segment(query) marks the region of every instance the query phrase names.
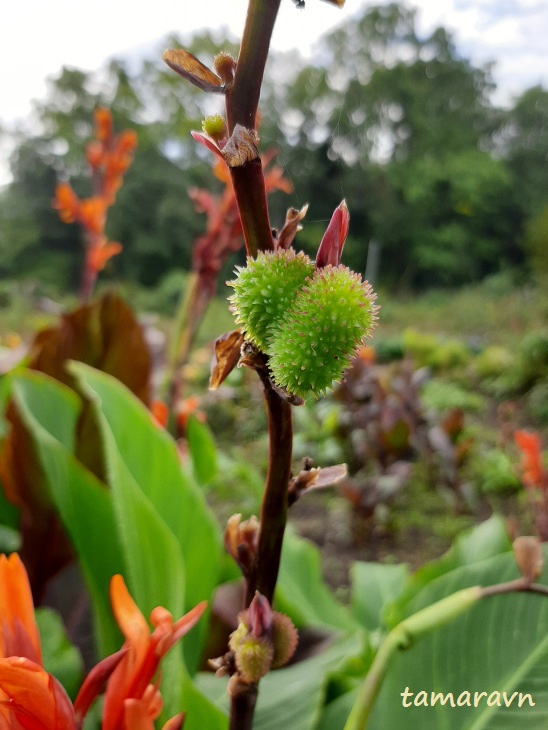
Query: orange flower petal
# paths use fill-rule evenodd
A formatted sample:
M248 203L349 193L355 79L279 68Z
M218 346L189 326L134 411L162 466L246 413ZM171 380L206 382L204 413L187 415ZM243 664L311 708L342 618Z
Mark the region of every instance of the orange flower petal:
M106 203L104 199L99 197L86 198L81 202L80 207L79 219L83 227L92 233L101 234L104 230L106 215Z
M136 653L138 657L142 657L146 651L150 642L150 630L147 621L135 603L129 592L121 575L114 575L111 580L110 587L110 594L113 612L117 623L125 638Z
M151 413L156 423L163 428L167 426L169 415L169 410L167 406L164 402L156 400L152 402L151 407Z
M87 264L92 271L97 272L101 271L109 260L114 256L118 254L122 251L122 245L117 242L107 242L102 245L92 247L88 250L87 257Z
M10 709L15 717L21 720L21 727L49 730L77 730L73 709L69 699L61 685L39 665L25 658L19 657L11 657L4 659L0 659L0 689L11 699Z
M52 205L54 209L58 210L61 220L66 223L72 223L78 218L80 211L80 202L78 198L69 183L61 183L56 186L55 197Z
M13 553L8 557L0 554L0 657L13 656L23 656L38 664L42 663L40 640L39 634L34 615L33 600L25 567L17 554Z
M95 119L95 135L98 141L106 141L111 137L112 133L113 124L111 112L108 109L99 107L95 111L94 115Z
M85 717L91 705L96 698L103 690L105 684L119 663L128 652L128 648L124 648L119 651L105 658L92 668L86 677L79 691L74 703L75 716L78 721Z
M183 727L186 715L185 713L181 713L168 720L163 726L162 730L179 730Z

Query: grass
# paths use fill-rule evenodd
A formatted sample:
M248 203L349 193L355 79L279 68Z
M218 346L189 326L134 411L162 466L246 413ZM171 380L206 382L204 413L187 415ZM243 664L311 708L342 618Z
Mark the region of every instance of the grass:
M548 311L546 297L542 290L530 284L518 286L505 285L505 280L500 276L487 279L482 283L456 290L435 290L412 296L393 296L389 291L380 290L379 301L381 307L377 337L387 337L402 333L409 326L426 333L476 340L478 346L495 345L510 346L527 332L536 330L546 326Z

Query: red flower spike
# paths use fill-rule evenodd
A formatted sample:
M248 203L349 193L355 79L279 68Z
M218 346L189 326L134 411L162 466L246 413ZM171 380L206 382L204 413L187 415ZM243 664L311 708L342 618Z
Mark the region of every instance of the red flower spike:
M316 258L316 268L322 268L330 265L335 267L340 264L343 247L348 234L350 215L345 200L343 200L334 213L320 244Z

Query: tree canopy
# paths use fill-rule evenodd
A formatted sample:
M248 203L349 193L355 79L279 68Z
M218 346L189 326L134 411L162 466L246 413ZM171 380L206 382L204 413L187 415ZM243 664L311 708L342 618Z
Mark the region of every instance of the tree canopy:
M543 214L548 203L548 91L540 87L526 89L509 110L494 107L491 66L477 67L460 54L449 31L439 27L426 37L418 34L415 9L394 3L367 9L361 17L348 20L322 39L316 60L309 64L295 51L271 56L261 103L261 146L280 148L278 160L295 186L295 195L273 197L272 223L280 226L289 205L311 204L296 244L313 253L330 214L344 196L352 215L345 259L354 269L365 271L369 241L374 238L381 248L379 282L398 287L423 287L466 284L509 266L522 266L526 261L528 223ZM66 67L51 81L48 96L36 106L37 135L21 135L11 162L14 181L0 193L0 273L7 277L38 276L68 290L76 285L81 251L78 228L61 225L50 207L56 180L68 176L83 195L90 184L82 148L92 134L93 110L98 104L111 107L117 129L134 128L138 135L138 150L108 221L108 236L123 243L124 253L111 263L111 274L151 286L172 269L189 267L192 244L205 225L185 191L192 186L215 188L217 183L188 132L199 128L204 115L219 111L219 100L184 83L161 64L159 49L156 56L131 63L115 58L96 74ZM238 54L232 40L204 32L185 43L173 36L161 46L183 46L207 64L220 49Z

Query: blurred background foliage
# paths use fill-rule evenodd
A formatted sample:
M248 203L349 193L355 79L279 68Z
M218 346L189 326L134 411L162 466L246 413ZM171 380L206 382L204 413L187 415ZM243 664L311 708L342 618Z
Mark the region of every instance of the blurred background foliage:
M345 196L352 216L344 263L361 272L366 269L369 242L375 239L379 263L376 284L400 291L469 284L506 270L547 277L548 145L548 91L540 87L529 88L506 109L492 103L495 89L488 66L478 68L460 54L449 31L440 27L429 36L419 37L414 10L399 4L369 8L357 23L354 18L323 38L312 66L295 51L271 55L261 102L262 148L278 147L278 160L296 188L293 197L277 194L272 198L272 224L281 226L287 205L310 205L305 227L296 244L313 254L333 209ZM56 292L67 294L77 287L82 251L79 228L61 224L51 206L56 180L69 176L78 194L88 194L90 185L81 151L92 132L93 108L103 104L113 110L115 128L134 128L138 135L138 151L108 222L107 236L124 244L124 254L112 261L105 276L147 287L157 286L173 269L189 270L192 243L205 227L203 217L196 212L185 190L192 186L211 188L217 183L189 134L206 114L219 111L219 100L200 93L161 65L160 48L148 58L112 60L95 74L68 67L50 81L48 97L35 104L34 133L18 131L11 161L13 181L0 191L0 276L7 279L34 280ZM177 36L164 40L161 48L184 46L207 64L219 49L238 53L232 40L205 32L184 43Z

